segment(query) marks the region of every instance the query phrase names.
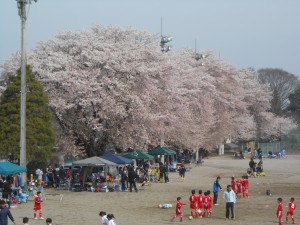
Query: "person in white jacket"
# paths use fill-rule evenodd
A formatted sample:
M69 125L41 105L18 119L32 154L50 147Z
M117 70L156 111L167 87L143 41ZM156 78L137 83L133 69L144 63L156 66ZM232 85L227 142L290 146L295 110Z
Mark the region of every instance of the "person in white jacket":
M234 205L236 202L236 195L234 191L232 189L231 185L227 185L227 189L223 194L223 203L225 199L226 205L226 220L229 219L229 216L231 210L231 219L234 219L235 215L234 214Z

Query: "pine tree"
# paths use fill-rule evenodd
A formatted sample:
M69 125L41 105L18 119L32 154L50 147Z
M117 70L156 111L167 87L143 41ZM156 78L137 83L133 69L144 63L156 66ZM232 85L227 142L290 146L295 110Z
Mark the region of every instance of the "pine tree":
M26 70L27 89L26 110L26 138L27 162L40 161L45 161L50 155L55 142L55 136L54 129L51 123L52 115L48 108L48 99L44 93L41 84L35 79L33 74L29 65L27 65ZM20 147L20 93L21 73L18 69L16 76L10 76L7 87L0 99L0 153L2 158L6 158L19 159Z

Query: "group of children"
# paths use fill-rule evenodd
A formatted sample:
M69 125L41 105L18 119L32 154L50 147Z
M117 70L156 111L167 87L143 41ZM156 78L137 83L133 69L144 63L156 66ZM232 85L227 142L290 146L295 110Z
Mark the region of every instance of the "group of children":
M246 175L242 176L242 179L237 179L236 181L234 176L232 176L231 181L231 185L232 189L236 194L237 198L248 198L249 196L249 189L250 185L249 182L248 177L249 176Z
M212 215L212 211L213 199L210 194L210 189L203 193L202 190L199 190L197 195L195 190L192 190L189 199L191 212L190 213L190 217L193 218L211 217ZM184 220L183 219L183 214L181 209L185 204L181 202L181 197L178 197L177 200L176 209L176 213L171 219L171 221L173 221L178 217L180 217L180 221Z
M189 199L191 212L190 213L191 218L195 218L210 217L212 216L212 212L213 198L212 198L210 190L205 191L203 194L202 190L199 190L197 195L195 190L192 190ZM236 194L237 198L248 198L249 196L249 189L250 185L249 182L248 177L249 176L245 175L241 177L243 178L241 179L237 179L237 181L233 175L231 178L231 185L232 189ZM173 221L178 217L180 217L181 222L183 218L183 214L181 209L185 204L181 202L181 197L177 198L176 210L176 214L172 217L171 221Z
M114 220L115 218L113 214L106 214L106 212L102 211L100 211L99 215L101 218L101 224L106 225L116 225L115 221Z
M290 216L291 218L293 223L295 224L294 212L296 208L295 199L292 197L287 207L288 207L287 213L286 216L286 222L288 222ZM277 201L278 201L278 205L276 213L277 217L279 220L279 225L283 225L282 216L283 218L283 207L282 198L278 198Z

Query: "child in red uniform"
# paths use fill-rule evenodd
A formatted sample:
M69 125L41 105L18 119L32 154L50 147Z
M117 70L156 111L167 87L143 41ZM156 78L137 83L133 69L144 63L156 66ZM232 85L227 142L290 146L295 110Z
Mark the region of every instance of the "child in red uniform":
M42 213L41 202L42 202L41 193L39 190L37 193L37 196L35 197L34 210L34 219L37 219L37 211L39 211L39 215L40 219L45 219L42 217Z
M239 178L237 181L237 197L240 198L242 197L242 189L243 191L242 186L242 182Z
M250 185L249 182L248 175L245 175L245 181L244 179L245 185L245 190L244 194L245 192L245 197L248 198L249 196L249 189Z
M182 223L183 218L183 214L181 210L181 207L185 205L187 205L181 202L181 197L177 197L176 211L176 215L173 216L171 220L172 221L174 221L178 215L179 217L180 215L180 220Z
M248 196L248 191L246 185L246 181L245 176L242 176L242 182L241 180L242 186L242 191L243 195L242 193L243 198L249 197Z
M207 192L204 192L203 201L203 215L204 217L207 216L208 212L208 201Z
M191 215L193 217L197 216L198 218L197 208L198 198L195 194L195 190L193 190L192 189L191 194L189 198L190 203Z
M279 198L277 199L278 205L276 213L277 217L279 220L279 225L283 225L282 217L283 213L282 198Z
M202 217L202 213L203 207L204 197L202 193L202 190L199 190L198 194L199 192L198 199L198 206L197 213L198 213L200 217Z
M233 191L237 194L237 184L235 180L235 178L233 175L231 178L231 186Z
M295 223L294 214L295 208L296 210L296 204L294 202L295 199L292 197L290 200L288 207L288 210L286 216L286 222L288 222L288 217L291 216L292 222Z
M212 217L212 211L213 199L210 194L211 193L209 189L206 193L207 193L207 197L206 195L208 205L207 206L207 215L208 217Z

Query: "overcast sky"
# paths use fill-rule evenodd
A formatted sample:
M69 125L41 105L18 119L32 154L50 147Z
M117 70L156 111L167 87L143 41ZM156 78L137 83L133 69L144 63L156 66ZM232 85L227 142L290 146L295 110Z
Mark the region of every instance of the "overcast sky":
M129 26L152 33L160 33L161 27L161 16L163 20L163 34L173 36L172 46L175 51L183 47L195 48L195 40L197 40L197 50L211 49L223 59L239 68L252 67L256 69L265 68L280 68L300 77L300 0L105 0L39 0L31 3L27 24L27 50L34 49L38 41L52 39L59 31L85 29L95 24L102 24L123 27ZM18 13L16 0L0 0L0 64L12 54L21 48L21 23Z

